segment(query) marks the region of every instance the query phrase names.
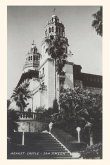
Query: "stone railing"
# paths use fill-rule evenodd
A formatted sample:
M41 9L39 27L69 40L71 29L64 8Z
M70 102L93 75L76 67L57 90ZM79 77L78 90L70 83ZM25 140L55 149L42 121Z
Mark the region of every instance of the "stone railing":
M33 120L37 118L37 113L33 112L17 112L17 113L19 116L19 120Z

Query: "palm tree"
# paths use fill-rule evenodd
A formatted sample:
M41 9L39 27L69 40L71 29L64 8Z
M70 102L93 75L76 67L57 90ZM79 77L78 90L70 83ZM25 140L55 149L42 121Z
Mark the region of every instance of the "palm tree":
M68 44L67 40L64 38L57 37L52 39L47 39L44 41L48 44L48 48L46 50L51 57L53 60L54 58L55 72L55 101L56 99L56 71L59 75L62 71L62 67L63 68L66 62L67 55L66 54L66 48Z
M20 107L21 111L24 111L24 109L27 105L26 100L27 102L27 99L31 98L30 93L30 91L28 89L29 83L25 82L26 83L23 83L19 86L14 89L13 94L11 97L16 103L17 106Z
M100 8L97 12L93 14L94 19L92 23L92 25L95 29L98 35L102 36L102 27L103 29L102 25L103 27L102 16L102 7L100 7Z

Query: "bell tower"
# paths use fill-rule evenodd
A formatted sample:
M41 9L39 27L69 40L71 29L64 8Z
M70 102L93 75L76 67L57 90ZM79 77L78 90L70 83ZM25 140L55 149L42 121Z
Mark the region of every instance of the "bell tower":
M42 43L42 56L40 60L40 64L39 73L41 80L42 84L47 87L46 90L47 88L46 92L44 89L42 96L46 96L44 98L42 97L41 103L42 101L41 105L45 104L45 107L48 108L53 106L53 102L55 98L56 95L59 96L59 78L57 78L56 83L56 85L55 84L55 74L57 75L56 71L55 70L54 60L52 59L50 55L49 55L47 50L49 45L48 44L46 41L60 38L60 40L62 40L66 42L63 42L67 44L63 45L65 48L66 54L68 51L68 40L65 36L65 29L64 25L60 22L58 16L54 15L53 14L51 18L48 22L45 28L45 37ZM55 89L55 85L56 87L56 91Z
M48 45L45 41L49 39L54 40L52 39L60 38L60 40L64 40L67 42L64 42L68 44L66 45L65 46L66 52L68 55L68 45L69 47L68 42L68 40L65 36L65 29L64 25L60 22L58 16L54 15L53 14L50 20L49 20L45 28L45 37L42 43L42 57L40 61L41 65L47 58L51 58L50 57L47 52Z
M26 72L28 72L30 70L38 70L40 63L40 55L37 48L35 42L34 44L34 40L33 39L33 43L32 43L30 51L26 54L26 58L24 68L23 66L23 71Z

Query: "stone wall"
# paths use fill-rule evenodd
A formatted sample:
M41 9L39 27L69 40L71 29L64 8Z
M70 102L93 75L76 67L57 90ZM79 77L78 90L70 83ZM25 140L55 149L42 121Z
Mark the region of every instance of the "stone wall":
M18 128L18 132L40 132L46 130L48 130L48 124L46 123L40 122L35 120L31 121L29 120L25 120L23 121L19 121L18 124L19 125Z

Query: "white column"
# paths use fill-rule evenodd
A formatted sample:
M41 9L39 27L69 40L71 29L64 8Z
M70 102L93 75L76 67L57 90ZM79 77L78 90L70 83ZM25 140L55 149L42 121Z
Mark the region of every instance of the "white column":
M78 143L80 143L80 134L81 128L79 127L77 127L76 130L78 134Z
M90 135L90 146L93 145L93 136L91 132Z
M80 132L78 132L78 143L80 143Z
M24 145L24 132L22 132L22 145Z

